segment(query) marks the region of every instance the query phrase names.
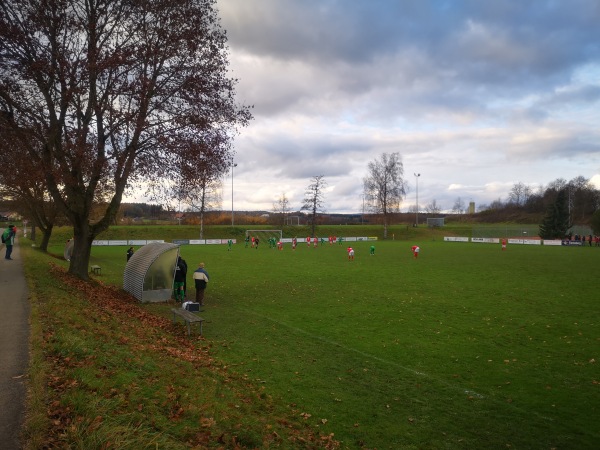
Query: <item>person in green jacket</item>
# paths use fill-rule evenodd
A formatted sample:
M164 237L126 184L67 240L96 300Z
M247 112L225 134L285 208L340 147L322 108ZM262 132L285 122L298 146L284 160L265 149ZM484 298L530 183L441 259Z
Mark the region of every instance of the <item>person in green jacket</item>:
M15 236L16 236L16 226L13 225L9 225L2 235L2 241L6 246L5 260L12 260L11 256L13 248Z

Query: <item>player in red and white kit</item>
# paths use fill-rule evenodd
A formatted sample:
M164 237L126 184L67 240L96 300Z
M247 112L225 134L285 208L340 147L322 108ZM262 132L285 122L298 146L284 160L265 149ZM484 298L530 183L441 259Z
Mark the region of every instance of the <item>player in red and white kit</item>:
M415 259L418 258L418 257L420 250L419 246L415 246L417 245L413 246L412 245L413 256Z
M348 260L354 260L354 253L355 253L353 248L352 247L348 247L347 250L348 256Z

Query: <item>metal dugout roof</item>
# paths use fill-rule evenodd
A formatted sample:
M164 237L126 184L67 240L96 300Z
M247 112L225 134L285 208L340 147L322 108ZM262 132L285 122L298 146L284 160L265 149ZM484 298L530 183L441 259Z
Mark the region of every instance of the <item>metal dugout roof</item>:
M125 291L131 294L141 302L158 302L171 299L173 285L175 268L179 251L179 245L167 243L149 243L139 248L128 261L125 268L123 286Z

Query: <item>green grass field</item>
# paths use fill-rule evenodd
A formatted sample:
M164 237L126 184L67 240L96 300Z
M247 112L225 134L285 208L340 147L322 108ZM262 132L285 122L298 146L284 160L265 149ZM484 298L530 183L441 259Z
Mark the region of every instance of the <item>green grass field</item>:
M201 260L212 277L206 295L204 338L197 348L207 347L217 363L297 413L299 420L324 435L333 434L343 448L522 448L593 449L600 441L600 363L600 308L598 304L600 283L595 273L600 259L600 248L572 248L512 245L503 253L499 245L444 242L421 236L422 240L376 242L376 256L369 256L369 243L352 243L356 250L355 261L347 261L345 245L309 247L301 243L295 252L287 243L283 252L262 245L257 251L237 244L230 253L225 246L181 246L181 253L192 271ZM92 262L102 266L101 281L121 287L125 247L93 247ZM142 309L169 318L171 304L147 304ZM416 243L422 248L419 258L414 260L409 247ZM49 249L60 255L60 244Z

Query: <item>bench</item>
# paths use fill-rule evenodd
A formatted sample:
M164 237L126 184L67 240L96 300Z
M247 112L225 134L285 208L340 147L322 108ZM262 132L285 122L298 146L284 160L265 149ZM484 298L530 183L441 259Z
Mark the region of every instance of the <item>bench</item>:
M96 265L92 265L91 268L91 272L92 272L96 275L100 275L101 273L101 266Z
M171 310L173 314L173 323L175 323L177 317L181 318L187 325L188 337L191 333L191 323L199 323L200 327L200 334L202 337L202 323L204 319L182 308L172 308Z

